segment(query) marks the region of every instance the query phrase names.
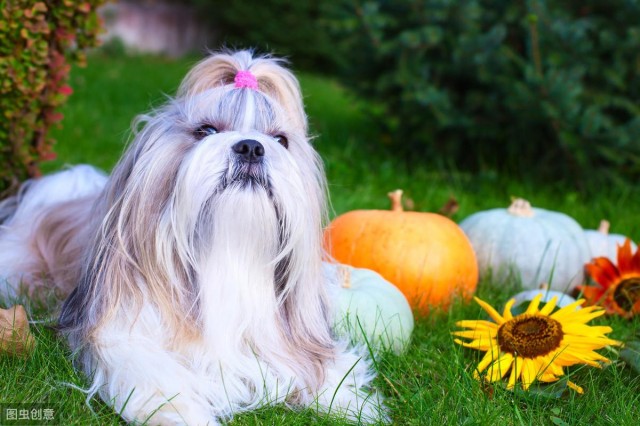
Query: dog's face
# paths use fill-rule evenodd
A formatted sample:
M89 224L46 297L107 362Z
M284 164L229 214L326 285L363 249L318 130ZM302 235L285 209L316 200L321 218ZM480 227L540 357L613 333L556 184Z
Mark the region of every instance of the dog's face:
M178 97L149 119L130 150L130 158L121 163L121 169L134 175L147 174L146 181L154 184L148 190L165 199L176 191L184 191L199 204L227 191L263 191L276 203L300 203L300 197L313 198L322 203L322 168L315 152L308 141L305 117L296 80L290 75L282 75L283 68L276 68L279 74L270 75L268 66L264 71L264 89L238 88L227 82L234 76L211 72L218 64L210 66L205 62L194 69L184 81Z
M215 55L197 65L185 78L176 98L148 117L109 181L104 202L108 213L103 223L104 234L113 234L112 239L124 245L128 256L134 258L147 283L171 283L171 287L150 287L155 299L166 302L166 311L176 310L171 306L182 305L187 315L194 312L194 302L203 287L220 288L212 279L225 283L246 282L260 283L265 292L262 299L274 297L282 307L285 299L301 282L318 282L322 254L321 235L325 212L325 187L321 161L307 138L307 124L297 80L274 60L247 57L258 88L238 87L233 80L243 66L241 56Z
M208 199L227 193L236 192L264 193L284 211L287 203L302 203L301 197L319 202L317 188L313 188L322 172L314 151L307 139L305 129L300 127L290 111L284 108L273 98L257 90L223 87L202 92L179 101L176 120L179 124L185 145L181 153L182 160L177 173L176 189L184 190L195 196L194 190L202 191L200 197ZM201 199L195 203L205 202Z

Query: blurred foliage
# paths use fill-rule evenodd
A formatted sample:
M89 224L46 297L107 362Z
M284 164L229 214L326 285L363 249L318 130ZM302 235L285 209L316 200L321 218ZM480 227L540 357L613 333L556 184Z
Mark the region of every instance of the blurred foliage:
M233 48L256 48L258 52L269 53L288 57L297 69L305 69L319 73L326 73L336 70L336 65L340 59L340 52L334 49L334 42L325 29L324 15L339 4L340 0L327 0L319 2L312 0L287 0L223 2L219 0L188 0L201 11L201 16L210 20L222 45Z
M514 2L506 0L412 0L374 1L340 0L339 5L330 9L324 21L333 36L335 48L350 61L342 70L345 81L358 93L375 102L371 109L381 126L381 139L396 152L403 154L413 162L438 158L466 170L494 170L533 174L548 181L561 178L581 185L595 177L605 181L640 178L640 0L583 0Z
M516 2L505 0L332 0L324 2L275 0L271 2L251 1L224 3L212 0L191 0L216 26L221 41L231 47L255 46L260 50L289 56L296 68L323 73L338 73L349 88L369 100L370 112L380 125L379 140L395 155L405 156L411 162L442 162L464 170L533 175L545 181L564 179L580 186L595 178L601 181L633 180L640 177L640 0L569 0L565 1L535 0Z
M53 141L48 135L49 128L63 118L58 109L72 92L67 82L71 61L84 63L83 49L95 45L100 24L94 9L105 0L74 1L70 0L0 0L0 74L2 78L0 85L0 190L0 196L13 191L21 180L39 174L39 162L55 157L52 149Z
M188 0L213 24L221 44L231 47L256 47L258 51L288 56L297 70L338 74L347 88L364 98L379 128L372 136L371 147L406 158L409 165L438 163L461 170L525 175L550 182L560 179L582 186L594 179L605 182L640 178L640 0L582 1L529 0L517 3L504 0L386 0L270 1L221 2L217 0ZM51 156L51 144L45 130L61 118L55 111L71 90L66 84L67 62L93 42L97 25L92 9L102 1L54 1L0 0L0 73L11 76L1 83L0 98L3 120L0 126L0 161L10 166L0 168L0 191L22 176L37 174L37 159Z

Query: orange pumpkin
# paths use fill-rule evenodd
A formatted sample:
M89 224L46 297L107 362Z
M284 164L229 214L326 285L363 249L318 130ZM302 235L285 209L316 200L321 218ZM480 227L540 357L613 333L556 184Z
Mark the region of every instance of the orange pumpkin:
M373 210L356 210L336 217L325 231L324 238L325 247L332 257L339 262L361 268L372 269L399 288L413 307L425 313L433 306L446 307L454 295L459 294L466 298L471 297L478 283L478 266L473 248L463 231L451 220L439 214L403 211L401 201L402 191L398 190L389 194L392 201L391 211Z

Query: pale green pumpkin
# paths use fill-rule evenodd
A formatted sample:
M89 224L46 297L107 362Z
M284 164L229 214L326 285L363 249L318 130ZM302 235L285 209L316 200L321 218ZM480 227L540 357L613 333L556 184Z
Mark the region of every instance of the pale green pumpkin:
M617 252L618 246L622 246L627 238L626 236L619 234L609 234L610 224L607 220L602 220L597 230L584 230L590 249L592 258L601 257L608 257L612 262L617 263ZM637 246L632 242L632 249L635 253Z
M342 335L347 334L353 342L368 344L375 350L388 349L400 355L406 348L409 342L414 325L413 313L404 295L394 286L374 271L343 265L325 263L325 274L332 281L338 285L337 292L337 302L334 317L334 329L337 334Z
M572 218L562 213L538 208L532 208L526 200L516 199L508 209L494 209L475 213L463 220L460 225L472 244L477 256L481 277L490 273L493 280L503 281L509 278L519 279L525 288L536 289L543 283L548 283L551 289L568 292L584 281L584 265L590 261L591 253L582 227Z

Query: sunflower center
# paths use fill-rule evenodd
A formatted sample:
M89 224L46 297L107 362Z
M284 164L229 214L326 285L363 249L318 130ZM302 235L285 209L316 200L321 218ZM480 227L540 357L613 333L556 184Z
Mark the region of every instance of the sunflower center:
M534 358L540 356L546 355L555 349L559 347L563 336L562 326L559 322L547 316L522 314L502 324L498 330L497 337L498 345L502 351L526 358Z
M616 287L614 291L613 298L618 305L625 311L631 311L636 301L640 300L640 277L633 277L621 281Z

